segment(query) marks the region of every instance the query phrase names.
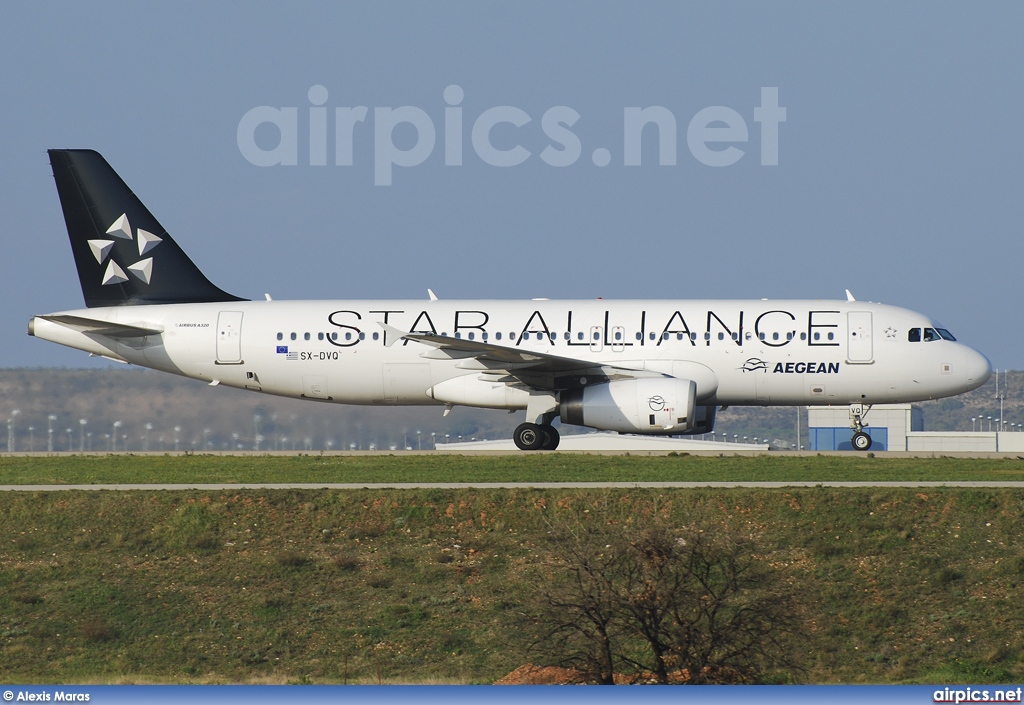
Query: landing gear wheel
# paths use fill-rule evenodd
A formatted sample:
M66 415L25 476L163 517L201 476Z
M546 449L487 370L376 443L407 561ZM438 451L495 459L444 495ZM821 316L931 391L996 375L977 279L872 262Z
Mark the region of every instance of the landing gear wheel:
M851 440L852 445L855 450L861 451L865 451L869 450L872 444L872 439L866 432L859 431L854 433Z
M542 427L532 423L523 423L516 428L513 434L513 439L516 446L521 450L528 451L540 449L545 441L546 436L542 429Z
M556 450L560 441L560 433L552 426L544 424L539 426L541 432L545 439L539 448L543 450Z

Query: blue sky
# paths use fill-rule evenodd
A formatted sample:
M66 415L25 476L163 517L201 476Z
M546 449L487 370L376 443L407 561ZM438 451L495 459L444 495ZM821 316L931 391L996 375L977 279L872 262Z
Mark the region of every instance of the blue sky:
M1020 3L954 4L930 3L293 3L39 3L0 4L0 199L4 213L0 366L98 365L79 353L29 338L23 332L32 314L79 307L82 299L45 150L54 147L92 147L104 155L208 276L228 292L256 298L425 298L427 286L445 298L842 298L847 287L859 298L905 306L932 315L1002 368L1024 368L1020 319L1024 164L1024 44L1018 40L1024 9ZM254 166L239 145L239 123L259 105L297 110L296 165ZM715 115L739 116L748 140L706 145L743 152L730 166L707 166L687 142L693 118L717 105ZM375 159L412 149L424 135L401 123L380 142L381 108L415 107L435 128L435 144L416 166L393 166L391 186L376 185ZM676 120L675 164L661 164L654 126L643 132L640 166L624 166L626 109L659 106ZM495 167L474 148L473 126L500 106L513 106L530 119L526 124L497 123L488 134L495 151L520 147L530 154L517 166ZM543 161L544 147L564 148L543 125L544 114L560 105L580 115L566 130L578 140L579 156L564 167ZM775 87L787 119L778 125L778 165L761 164L762 130L755 117L765 87ZM446 87L461 87L462 165L446 165ZM335 164L335 108L367 107L352 133L352 166ZM328 116L327 165L310 164L310 88ZM252 142L265 151L275 147L278 129L265 123L252 132ZM594 151L607 150L608 166L596 166Z

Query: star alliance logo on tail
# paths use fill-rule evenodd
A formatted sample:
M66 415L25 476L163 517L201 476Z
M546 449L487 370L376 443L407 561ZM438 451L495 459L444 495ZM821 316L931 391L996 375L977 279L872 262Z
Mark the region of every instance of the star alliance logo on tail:
M150 284L152 276L153 257L147 257L127 266L128 275L111 256L115 240L103 239L93 239L88 241L91 252L100 265L107 264L102 281L102 285L118 284L128 281L129 274L145 284ZM112 237L136 242L140 258L163 242L161 238L139 227L134 236L127 215L122 213L107 230L106 234Z

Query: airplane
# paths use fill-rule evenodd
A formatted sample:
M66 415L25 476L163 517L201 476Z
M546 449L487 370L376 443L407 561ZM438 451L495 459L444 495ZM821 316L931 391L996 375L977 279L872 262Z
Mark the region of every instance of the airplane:
M856 300L847 290L846 300L441 300L432 293L423 300L253 301L226 293L207 279L102 156L93 150L49 150L49 156L87 308L34 316L27 327L29 335L114 360L228 386L294 398L355 405L438 405L447 413L456 405L527 412L512 436L520 450L555 450L560 434L551 422L630 434L695 435L713 431L717 409L735 405L850 405L852 446L859 451L872 447L864 419L873 404L916 402L970 392L990 379L991 365L985 356L960 342L934 319L904 308Z

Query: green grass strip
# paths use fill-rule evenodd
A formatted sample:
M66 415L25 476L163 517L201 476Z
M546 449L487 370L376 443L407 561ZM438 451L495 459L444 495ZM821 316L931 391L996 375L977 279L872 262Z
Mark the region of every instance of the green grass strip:
M228 456L212 455L164 456L87 456L7 457L0 459L0 484L219 483L319 483L468 482L666 482L753 481L820 482L859 481L1024 481L1024 463L1017 459L933 458L888 458L863 455L847 456L666 456L530 455L466 456L440 455L308 456Z

